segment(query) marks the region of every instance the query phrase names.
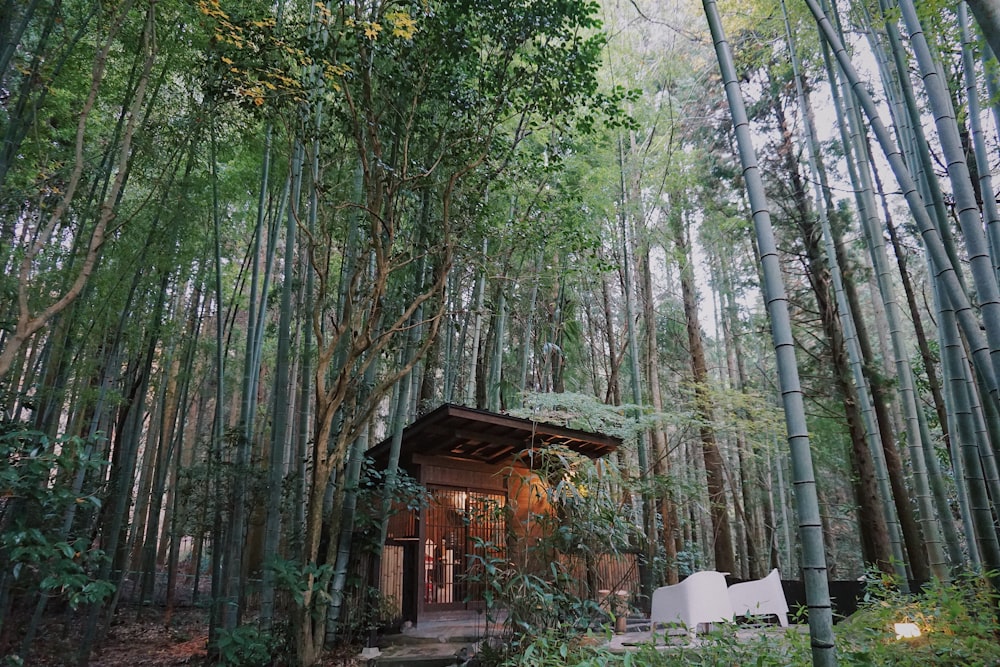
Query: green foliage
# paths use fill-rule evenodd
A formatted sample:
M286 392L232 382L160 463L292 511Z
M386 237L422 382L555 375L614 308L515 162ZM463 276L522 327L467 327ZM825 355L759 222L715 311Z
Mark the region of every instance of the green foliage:
M1000 645L998 641L998 597L989 577L974 572L961 575L953 582L932 581L917 595L902 594L891 576L872 570L868 574L865 598L860 610L835 628L839 664L845 667L944 665L1000 665ZM567 629L537 633L514 654L508 655L505 660L490 662L491 654L484 655L486 664L521 665L619 665L720 667L734 665L758 667L777 667L811 664L809 636L802 627L785 630L767 629L752 632L726 625L699 638L697 645L654 646L651 642L624 654L612 654L588 633L567 634ZM915 639L896 640L893 627L896 622L914 622L921 628L922 636Z
M285 648L286 641L280 635L262 631L252 625L242 625L230 631L222 629L219 630L215 646L218 664L227 667L267 667L273 664L273 658Z
M593 619L599 619L602 613L597 602L576 596L570 591L575 581L559 562L551 562L548 570L540 573L529 572L498 556L496 550L480 540L477 545L477 552L470 555L470 573L465 577L468 582L481 586L490 619L497 610L505 610L507 614L501 633L487 644L486 652L498 660L523 654L537 641L545 641L545 637L570 637L589 630Z
M214 460L207 442L203 447L204 455L203 459L179 471L179 520L183 534L200 535L211 530L214 514L219 511L227 520L232 508L230 500L234 484L239 479L246 484L248 509L256 499L265 496L266 480L266 471L256 459L245 465L234 463L238 446L242 435L238 429L230 429L225 433L219 461Z
M1000 645L998 641L998 597L991 581L997 574L965 573L952 582L930 581L918 595L908 595L900 592L892 577L878 571L868 571L865 598L860 610L838 627L841 650L845 664L869 666L947 664L985 665L1000 663ZM894 623L915 622L921 630L921 637L903 640L895 640Z
M793 630L779 634L761 633L749 638L737 637L733 626L724 626L702 637L696 646L681 645L655 646L650 643L625 652L611 652L604 645L608 637L589 633L568 639L564 634L550 632L539 635L518 654L509 656L505 661L493 661L489 655L485 656L484 664L501 664L505 667L536 665L561 665L671 667L719 667L736 665L754 667L780 667L809 664L808 637Z
M6 532L0 538L0 549L7 549L15 582L27 580L37 581L38 590L65 599L71 608L75 609L81 605L101 601L109 597L116 588L108 581L92 579L93 574L106 557L102 550L88 549L87 539L79 538L71 542L56 539L39 529L31 528Z
M276 589L287 591L296 605L304 605L307 600L317 596L329 600L329 595L322 582L328 582L333 570L333 565L319 565L315 563L309 563L303 564L299 561L279 558L275 558L268 561L265 566L274 572Z
M738 636L734 626L723 626L710 633L700 645L693 649L683 648L665 653L660 661L649 663L656 665L689 665L703 667L727 665L737 665L753 667L784 667L788 665L802 665L811 663L808 644L808 635L800 633L795 629L774 634L762 632L751 636Z
M523 409L509 411L512 415L543 422L553 423L568 427L600 433L621 438L628 445L634 443L637 437L657 424L667 426L676 416L654 412L650 407L630 404L618 405L609 405L592 396L578 393L543 393L527 392L523 398Z
M342 613L338 626L338 637L342 644L351 645L363 644L374 632L383 630L391 623L398 620L399 603L390 596L386 596L376 587L360 585L354 581L354 587L345 593L344 607L351 613Z
M718 435L740 436L753 444L755 448L768 449L773 443L775 434L783 434L785 428L782 411L767 397L751 390L740 391L725 387L709 387L711 402L714 408L713 414L714 420L713 427ZM690 387L690 393L693 401L694 389Z
M392 495L385 513L388 517L403 512L415 512L427 507L430 499L429 492L404 470L398 469L391 489ZM366 459L360 476L357 502L359 507L376 507L381 505L384 491L387 471L377 469L371 459ZM369 512L358 512L355 517L355 530L368 538L369 546L381 548L379 544L381 526L383 519L382 512L373 511Z
M0 508L0 563L13 582L15 595L26 601L39 592L64 600L73 609L83 604L103 601L115 591L110 582L95 578L95 572L107 557L102 550L93 548L89 539L66 531L65 525L79 507L100 508L100 501L94 493L74 492L73 484L75 476L96 472L105 463L92 457L85 442L77 438L50 439L44 434L30 430L12 429L0 435L0 491L4 495Z
M546 481L545 492L548 505L556 510L554 514L538 517L551 546L559 552L577 558L634 550L644 539L641 528L635 522L632 512L630 495L621 491L627 487L627 482L615 463L609 460L593 460L563 448L549 447L533 453L531 464L533 471Z
M479 538L466 579L481 590L489 612L500 609L507 613L497 643L487 649L494 661L515 660L515 664L544 664L543 655L552 648L554 639L560 636L578 636L611 621L611 617L596 601L596 591L589 591L578 573L603 556L634 551L644 538L634 520L630 494L623 492L624 478L610 461L595 461L557 446L534 451L530 463L533 473L543 480L546 510L530 514L530 523L537 528L537 541L533 538L527 546L526 562L535 564L514 563L494 544ZM557 650L555 655L566 664L570 654Z
M599 636L589 633L577 639L567 642L564 632L556 630L549 630L538 635L521 652L508 657L500 663L506 667L532 667L572 665L595 667L622 662L623 658L604 649L594 646L594 642L599 640ZM488 653L485 657L484 664L491 664L494 659Z

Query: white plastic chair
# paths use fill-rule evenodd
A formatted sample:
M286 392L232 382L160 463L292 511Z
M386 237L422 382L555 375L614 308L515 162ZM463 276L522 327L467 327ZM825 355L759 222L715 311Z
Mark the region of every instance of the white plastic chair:
M788 627L788 606L784 596L778 569L773 569L765 578L741 583L734 584L727 589L733 613L738 616L755 616L776 615L782 627Z
M728 621L732 621L734 617L733 610L727 590L725 574L713 571L701 571L691 575L676 585L660 587L653 592L651 603L650 627L654 631L658 625L682 625L690 636L694 637L700 625Z

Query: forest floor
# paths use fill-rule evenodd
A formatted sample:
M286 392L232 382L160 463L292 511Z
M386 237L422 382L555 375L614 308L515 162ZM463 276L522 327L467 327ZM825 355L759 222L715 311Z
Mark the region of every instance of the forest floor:
M90 667L172 667L182 665L207 665L207 647L208 633L207 610L197 607L187 607L175 611L169 625L165 621L164 609L155 607L126 607L121 609L104 639L97 646L91 656ZM62 616L48 620L43 626L32 656L23 663L29 667L62 667L76 663L76 652L79 646L79 625ZM350 667L355 664L355 660L330 657L320 662L318 667Z
M94 667L124 667L128 665L158 667L204 663L207 656L208 628L205 609L195 608L182 609L174 614L169 627L165 624L163 610L125 608L103 641L96 649L90 664Z
M162 667L201 664L206 656L207 630L206 613L204 609L193 607L176 610L168 627L162 608L124 606L120 609L115 621L91 654L91 667L122 667L131 666ZM84 622L82 616L68 612L51 615L44 620L32 648L32 654L24 659L25 666L58 667L75 664Z

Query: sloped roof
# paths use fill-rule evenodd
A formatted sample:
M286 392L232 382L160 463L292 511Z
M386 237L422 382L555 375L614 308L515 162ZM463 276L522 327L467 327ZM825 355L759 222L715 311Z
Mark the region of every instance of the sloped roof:
M497 464L529 448L559 445L592 458L599 458L613 451L622 444L619 438L452 404L444 404L406 427L402 433L401 459L410 454L446 457ZM366 454L379 464L386 465L392 441L390 437L371 448Z

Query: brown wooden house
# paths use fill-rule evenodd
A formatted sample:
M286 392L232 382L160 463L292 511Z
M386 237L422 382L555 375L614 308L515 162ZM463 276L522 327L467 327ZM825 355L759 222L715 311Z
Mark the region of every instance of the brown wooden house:
M532 450L558 445L595 459L614 451L622 442L617 438L446 403L403 429L399 466L429 491L432 499L424 510L396 514L390 521L388 538L382 556L379 587L394 602L401 621L417 622L421 616L441 611L477 608L483 606L482 591L465 577L477 545L486 540L494 546L490 554L529 568L522 555L531 551L522 548L538 529L532 518L547 507L543 483L531 470ZM387 467L392 439L385 440L367 452L379 469Z

